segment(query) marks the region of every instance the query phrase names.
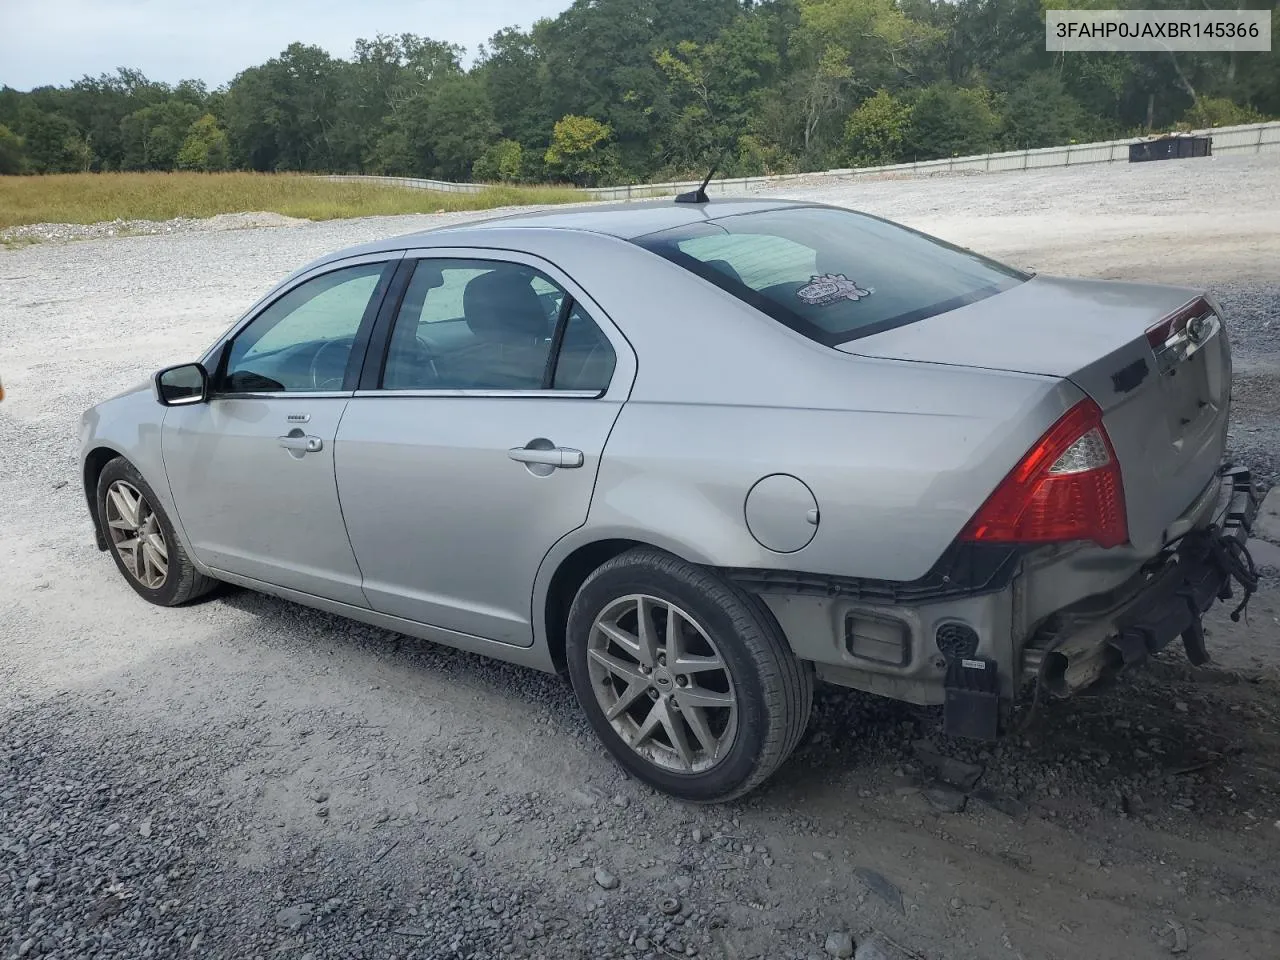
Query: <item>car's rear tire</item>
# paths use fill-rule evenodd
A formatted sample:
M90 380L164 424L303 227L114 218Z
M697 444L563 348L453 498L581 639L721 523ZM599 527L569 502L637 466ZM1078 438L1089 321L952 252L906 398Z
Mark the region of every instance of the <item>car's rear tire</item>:
M115 563L129 585L144 599L161 606L174 606L189 602L212 591L218 585L216 581L201 574L190 561L154 491L133 465L122 456L106 463L98 479L96 493L99 522Z
M763 782L785 761L800 740L811 714L814 682L811 668L794 657L777 623L763 602L708 571L653 548L636 548L613 558L593 572L578 591L567 618L566 657L573 688L594 730L619 763L633 776L664 792L692 802L720 802L742 796Z

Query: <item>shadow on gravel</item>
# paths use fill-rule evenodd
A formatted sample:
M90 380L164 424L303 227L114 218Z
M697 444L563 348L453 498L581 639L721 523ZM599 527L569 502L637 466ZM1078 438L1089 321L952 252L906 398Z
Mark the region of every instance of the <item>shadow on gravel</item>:
M901 769L928 785L916 755L923 741L940 754L982 768L981 786L1021 808L1036 808L1056 817L1084 822L1106 815L1130 816L1175 832L1216 822L1262 821L1280 784L1280 677L1190 667L1178 652L1168 651L1149 665L1121 678L1114 687L1066 701L1043 700L1028 723L1025 707L1014 713L1014 733L994 744L976 744L941 736L941 709L914 706L831 686L820 687L807 736L782 772L759 793L760 801L786 809L797 794L886 781ZM617 769L595 744L568 685L555 677L357 623L248 591L229 591L219 600L264 622L263 637L297 637L300 633L340 648L344 654L392 664L409 678L418 673L472 688L479 696L499 698L577 738L593 752L590 762Z

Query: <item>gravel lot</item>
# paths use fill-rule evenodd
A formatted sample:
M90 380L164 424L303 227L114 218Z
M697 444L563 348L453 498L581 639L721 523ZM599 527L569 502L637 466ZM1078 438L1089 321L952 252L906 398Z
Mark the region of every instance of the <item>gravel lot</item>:
M707 810L674 803L622 778L578 716L570 691L557 681L238 590L182 611L148 607L122 583L108 557L95 551L76 475L75 424L81 410L166 364L192 358L271 283L307 259L342 245L465 218L448 215L227 229L184 226L170 233L46 243L0 252L0 373L10 397L0 406L0 530L0 957L170 958L809 957L912 958L1275 958L1280 931L1280 584L1270 575L1241 625L1215 615L1210 641L1218 663L1198 671L1173 652L1108 695L1042 706L1021 734L987 750L938 741L936 713L839 691L822 692L810 740L767 788L738 804ZM1232 448L1272 484L1280 475L1280 157L1216 159L1001 175L802 185L786 192L868 209L1039 271L1207 284L1226 306L1238 365Z

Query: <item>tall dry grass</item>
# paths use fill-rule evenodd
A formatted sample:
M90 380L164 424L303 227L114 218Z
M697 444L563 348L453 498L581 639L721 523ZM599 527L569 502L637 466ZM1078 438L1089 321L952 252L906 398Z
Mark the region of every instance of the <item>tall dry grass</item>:
M225 213L268 211L294 217L318 220L370 216L490 209L495 207L582 201L584 196L568 188L545 186L492 186L477 194L459 194L417 190L355 182L337 182L296 174L227 173L212 174L179 172L171 173L140 173L74 174L39 176L0 176L0 229L31 223L92 223L116 220L166 220L178 217L202 218Z

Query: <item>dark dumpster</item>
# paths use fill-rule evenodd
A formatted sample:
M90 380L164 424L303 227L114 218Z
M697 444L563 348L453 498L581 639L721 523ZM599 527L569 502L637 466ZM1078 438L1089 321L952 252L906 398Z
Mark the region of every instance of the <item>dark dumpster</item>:
M1169 135L1135 142L1129 145L1129 162L1138 162L1208 156L1212 156L1212 138L1208 136L1176 135Z

